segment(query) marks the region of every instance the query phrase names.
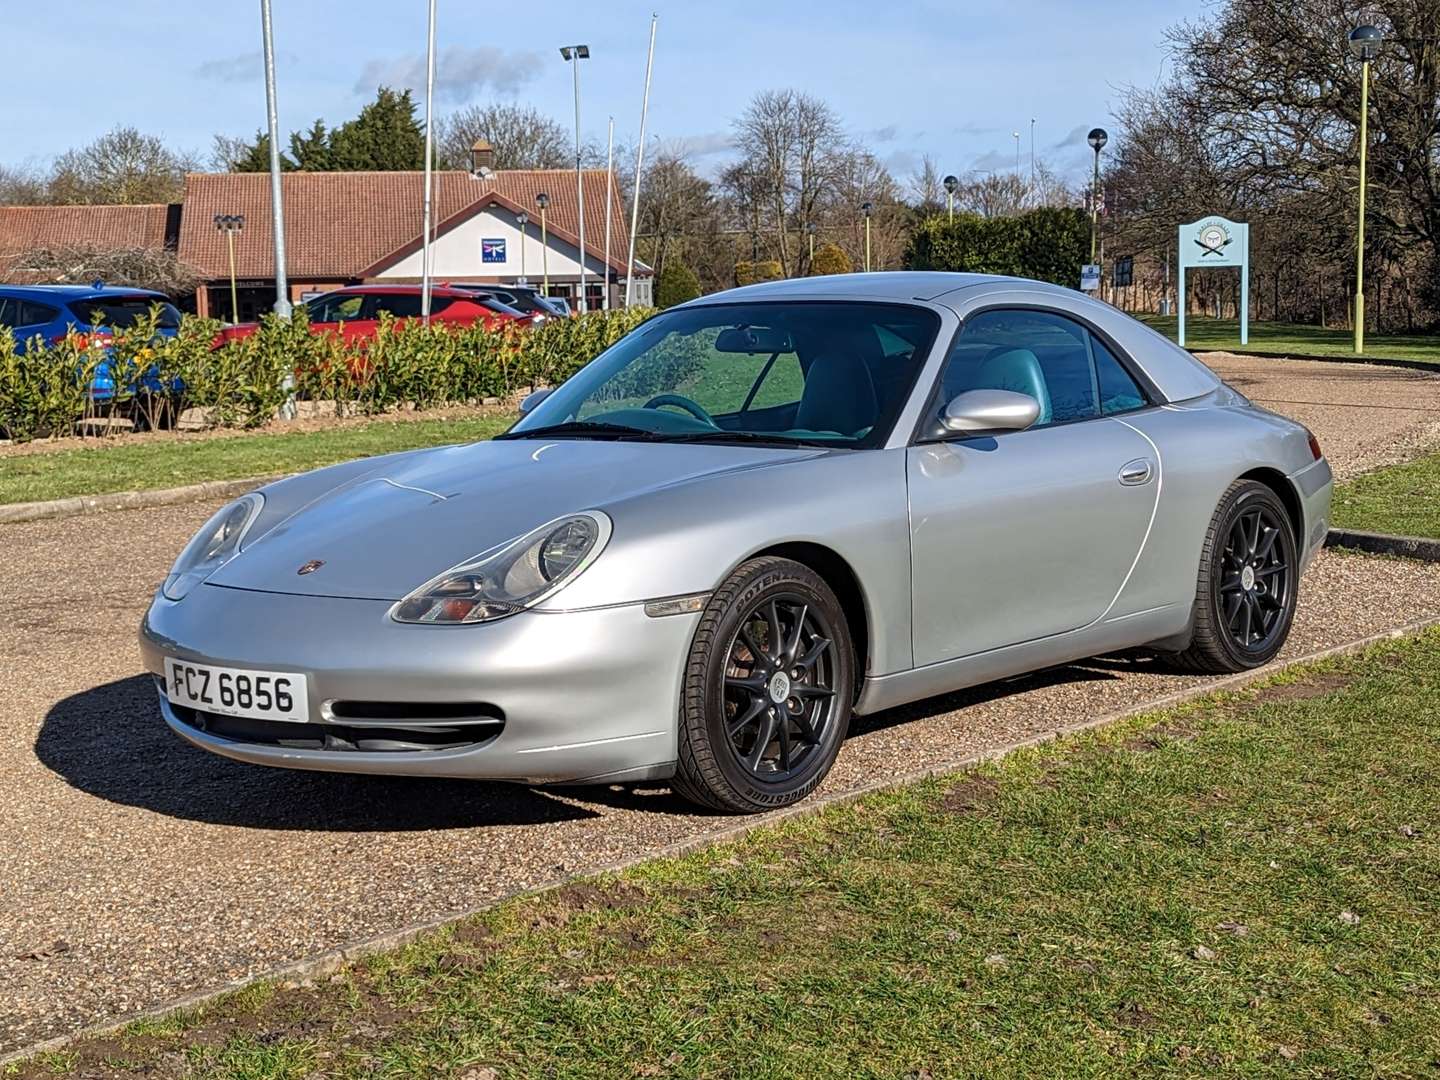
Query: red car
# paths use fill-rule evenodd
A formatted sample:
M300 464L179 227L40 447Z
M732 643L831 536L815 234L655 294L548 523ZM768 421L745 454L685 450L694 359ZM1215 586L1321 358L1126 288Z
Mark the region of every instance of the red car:
M363 285L345 287L305 302L312 333L338 333L348 342L367 340L374 337L381 313L388 313L397 319L419 318L421 313L421 287L417 285ZM464 328L481 321L488 329L496 329L510 322L529 327L536 319L491 297L444 286L433 286L431 292L431 322ZM216 346L255 333L258 323L242 323L222 329Z

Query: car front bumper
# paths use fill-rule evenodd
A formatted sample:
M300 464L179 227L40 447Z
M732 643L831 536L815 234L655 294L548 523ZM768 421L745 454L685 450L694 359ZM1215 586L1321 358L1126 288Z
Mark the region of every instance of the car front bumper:
M146 668L157 676L161 713L173 731L195 745L239 761L298 769L545 782L611 782L669 777L675 768L679 698L685 661L698 613L650 617L641 604L565 612L526 612L488 624L464 626L415 626L389 619L390 602L280 594L202 585L179 603L157 596L141 625L140 644ZM162 682L166 657L225 667L303 673L307 678L311 724L292 726L309 733L352 723L332 713L333 702L377 702L404 705L482 704L504 718L501 733L461 748L385 750L305 749L213 733L166 699ZM386 725L391 732L407 725L403 708Z

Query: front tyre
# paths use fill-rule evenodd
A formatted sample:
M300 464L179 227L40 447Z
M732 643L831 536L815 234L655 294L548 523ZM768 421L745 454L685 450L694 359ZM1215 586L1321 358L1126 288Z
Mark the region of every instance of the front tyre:
M803 564L777 557L762 557L745 562L713 594L699 622L688 656L680 709L679 756L673 787L689 800L726 812L751 813L794 804L809 795L831 769L848 729L854 686L854 655L850 631L838 601L824 579Z
M1273 659L1287 639L1296 608L1299 579L1297 544L1287 509L1272 489L1256 481L1240 480L1229 486L1217 509L1204 542L1192 620L1192 640L1189 648L1173 657L1183 668L1212 673L1232 673L1259 667Z

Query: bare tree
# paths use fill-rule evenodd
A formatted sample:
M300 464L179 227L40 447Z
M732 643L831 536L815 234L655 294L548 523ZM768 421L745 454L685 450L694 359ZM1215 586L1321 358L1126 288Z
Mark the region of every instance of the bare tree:
M940 169L934 158L925 154L920 167L910 176L908 193L915 210L922 214L934 212L946 207L946 194Z
M174 251L162 248L107 248L72 246L68 247L30 249L14 259L12 270L46 283L88 283L98 277L109 284L151 289L173 296L180 296L194 291L204 279L204 274L178 259Z
M193 155L172 150L157 136L143 134L133 127L117 127L88 145L68 151L56 159L49 181L50 199L61 204L126 204L175 202L183 196L184 174L197 165Z
M471 147L476 140L483 139L493 145L496 169L546 169L563 168L574 164L573 137L560 124L531 107L498 103L466 107L441 120L437 126L438 155L443 167L469 168ZM603 167L603 146L598 154Z
M799 263L792 251L791 230L801 230L818 216L821 207L833 194L839 160L849 147L843 126L831 106L809 95L790 89L758 93L733 125L741 163L730 171L726 186L740 195L757 231L763 225L771 239L773 251L786 276L797 271Z
M22 167L12 167L0 166L0 205L36 205L50 202L48 186L44 177L35 170Z

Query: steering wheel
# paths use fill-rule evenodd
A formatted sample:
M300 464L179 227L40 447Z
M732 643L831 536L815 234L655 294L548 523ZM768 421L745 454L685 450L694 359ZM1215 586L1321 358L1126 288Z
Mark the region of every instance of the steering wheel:
M647 409L657 409L667 405L674 406L687 412L697 419L715 428L719 426L708 412L696 402L682 395L671 393L663 393L653 397L642 406Z

